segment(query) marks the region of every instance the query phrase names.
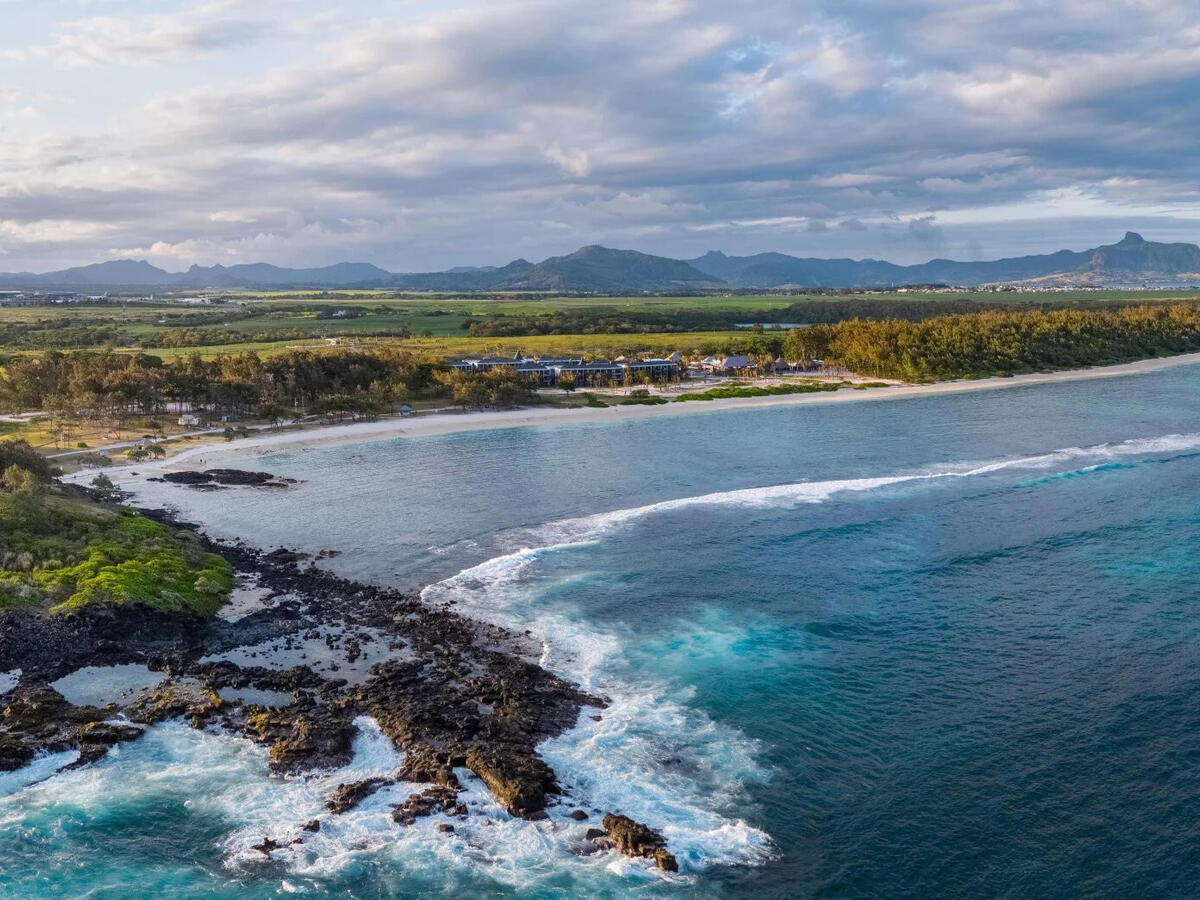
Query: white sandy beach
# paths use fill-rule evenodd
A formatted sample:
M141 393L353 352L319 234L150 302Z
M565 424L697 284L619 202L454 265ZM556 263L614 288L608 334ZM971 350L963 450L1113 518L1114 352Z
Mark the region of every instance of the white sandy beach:
M834 392L677 403L654 406L612 406L608 408L525 408L499 411L427 413L409 418L392 418L376 421L273 432L231 442L193 447L159 462L137 464L140 474L217 466L232 459L267 455L278 452L471 431L509 428L604 423L668 416L702 414L780 406L869 402L938 395L985 391L1034 385L1145 374L1182 366L1200 364L1200 352L1118 365L1018 376L856 390L847 388Z

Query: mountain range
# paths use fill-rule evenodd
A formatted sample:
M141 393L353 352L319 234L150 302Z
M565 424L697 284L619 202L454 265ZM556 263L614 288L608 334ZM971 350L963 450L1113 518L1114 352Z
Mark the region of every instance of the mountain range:
M796 288L885 287L931 284L966 286L1017 284L1056 286L1200 282L1200 248L1196 244L1151 242L1131 231L1120 242L1083 251L1060 250L1054 253L984 261L935 260L907 267L879 260L804 258L775 252L737 257L713 250L695 259L681 260L594 245L535 264L520 258L501 267L460 267L438 272L396 274L367 263L341 263L319 268L284 268L263 263L192 268L173 274L144 261L116 260L48 273L0 273L0 289L66 289L70 290L252 288L332 288L371 287L418 291L572 291L606 293Z

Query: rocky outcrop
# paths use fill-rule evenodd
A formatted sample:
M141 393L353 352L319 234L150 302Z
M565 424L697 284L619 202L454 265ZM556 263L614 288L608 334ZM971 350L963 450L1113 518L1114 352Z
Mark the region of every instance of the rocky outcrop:
M512 815L530 818L544 812L548 794L556 794L559 788L553 771L539 756L523 747L499 745L475 745L468 748L466 755L466 766L482 780L499 803Z
M394 808L391 819L398 824L409 826L415 824L416 820L439 812L454 816L467 816L467 807L458 801L457 792L449 788L435 786L412 795L402 804Z
M277 481L272 473L219 468L202 471L186 471L165 473L161 478L169 483L192 486L215 484L225 486L258 486ZM296 483L290 479L286 483Z
M402 781L428 785L394 808L393 819L403 825L432 814L467 815L456 769L470 769L510 814L532 819L544 817L548 801L560 790L554 772L537 752L538 744L574 726L584 706L603 707L606 703L534 664L528 640L504 629L479 623L408 594L346 580L312 565L312 556L284 548L267 554L242 544L220 544L197 534L205 548L224 555L239 573L252 576L270 595L264 608L234 622L157 614L139 607L103 608L68 618L13 612L0 615L0 671L23 669L23 683L8 694L0 734L0 769L24 766L37 751L80 748L82 765L98 758L114 744L141 735L141 725L181 718L198 727L219 727L267 746L270 770L286 775L339 768L351 760L357 717L368 716L406 757L392 775L339 785L326 803L331 814L345 813L383 787ZM82 666L142 662L168 677L160 687L107 711L73 707L44 684ZM668 870L674 862L660 837L648 829L634 831L619 821L603 840L624 852L651 858ZM229 688L281 691L286 705L263 707L248 701L223 701L217 691ZM210 660L226 651L267 645L237 657L241 662ZM273 654L291 652L297 664L280 669ZM176 527L187 527L163 513L145 511L148 516ZM130 723L112 724L112 718L124 714ZM306 656L315 652L325 657L323 664Z
M678 865L674 856L668 852L666 840L662 835L643 824L623 815L606 814L603 820L603 827L606 838L596 838L598 845L603 841L611 843L612 847L627 856L652 859L660 869L670 872L678 872Z
M269 745L269 767L274 773L291 774L335 768L348 764L352 756L352 744L356 729L348 710L311 701L281 710L263 710L247 716L245 733L255 741Z
M72 766L85 765L101 758L116 744L137 739L144 732L135 726L108 722L111 713L94 707L73 705L47 684L22 684L9 693L0 720L0 771L11 771L26 765L38 754L79 750L79 758Z
M358 806L361 802L384 786L395 782L391 779L379 778L371 778L355 782L342 784L337 787L325 805L330 812L336 814L342 814Z

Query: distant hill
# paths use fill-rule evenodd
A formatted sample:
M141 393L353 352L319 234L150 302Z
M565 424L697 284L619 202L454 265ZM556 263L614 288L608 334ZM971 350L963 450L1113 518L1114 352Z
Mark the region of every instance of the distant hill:
M398 274L392 277L392 285L403 290L426 291L490 291L504 289L505 285L522 277L533 268L533 264L523 259L518 259L502 267L468 269L461 267L443 272Z
M877 260L799 258L775 252L745 257L731 257L714 250L690 262L691 266L744 288L803 287L898 286L910 284L947 284L973 286L997 283L1046 282L1111 284L1149 281L1168 282L1200 279L1200 248L1193 244L1150 242L1130 231L1119 243L1079 252L1064 250L1049 254L975 262L936 259L919 265L901 266Z
M218 265L206 268L194 265L174 283L185 287L252 286L312 286L316 287L360 285L390 282L392 274L374 265L363 263L340 263L325 267L297 269L279 267L264 263L235 265L228 267Z
M320 287L377 286L391 282L392 274L373 265L362 263L342 263L320 268L291 269L265 264L246 264L227 267L219 265L209 267L193 266L184 273L171 273L145 262L124 259L40 274L24 273L0 273L0 289L190 289L244 287Z
M284 268L264 263L189 268L185 273L170 273L145 261L117 260L42 274L22 273L0 274L0 289L84 290L143 289L178 290L244 287L307 288L389 287L400 290L445 292L530 291L565 291L623 293L705 290L735 287L748 289L874 287L938 284L973 286L995 284L1085 285L1172 284L1200 282L1200 247L1186 243L1156 243L1130 231L1120 242L1084 251L1061 250L1050 254L971 262L937 259L922 264L903 266L875 259L803 258L775 252L739 257L713 251L688 261L592 245L535 264L520 258L502 267L456 267L447 271L393 274L368 263L341 263L319 268Z
M615 250L593 245L566 256L552 257L533 267L507 285L512 289L600 291L604 292L673 290L719 285L724 280L702 272L685 262L628 250Z
M459 291L496 291L517 290L540 291L578 291L607 293L695 289L720 285L722 280L700 271L681 261L628 250L617 250L591 245L565 256L551 257L535 265L523 259L516 260L501 268L472 268L461 267L443 272L395 275L393 285L406 290Z

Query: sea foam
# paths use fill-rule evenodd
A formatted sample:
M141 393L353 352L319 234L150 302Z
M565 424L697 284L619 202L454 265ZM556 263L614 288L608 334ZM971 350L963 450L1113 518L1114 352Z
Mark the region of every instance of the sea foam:
M544 743L539 750L558 773L572 801L602 809L620 811L662 828L686 872L717 864L751 864L769 859L774 851L770 836L728 813L745 802L744 787L770 777L757 763L755 742L688 706L688 698L664 684L629 684L607 672L622 653L621 637L556 604L539 604L538 594L565 586L562 578L550 582L540 575L537 562L549 554L586 547L610 533L652 516L698 507L786 508L918 482L982 477L1007 472L1037 471L1139 456L1170 455L1200 451L1200 434L1174 434L1092 446L1064 448L1041 454L940 466L923 471L862 478L806 481L709 493L556 521L499 534L497 544L506 551L426 588L421 595L429 603L453 603L465 614L511 626L515 624L535 630L543 639L542 665L613 699L597 723L587 715L575 729ZM664 760L683 759L681 767L664 766Z

